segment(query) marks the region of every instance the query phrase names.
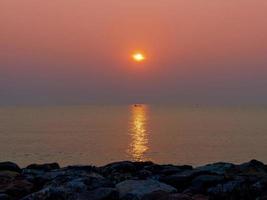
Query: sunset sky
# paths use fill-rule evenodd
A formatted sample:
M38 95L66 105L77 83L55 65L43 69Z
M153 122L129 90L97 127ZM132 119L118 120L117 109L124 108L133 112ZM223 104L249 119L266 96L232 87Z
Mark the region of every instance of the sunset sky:
M99 103L156 103L160 102L197 103L267 103L267 0L106 0L0 0L0 104L74 104ZM132 55L137 52L144 53L145 59L141 62L136 62L132 59Z

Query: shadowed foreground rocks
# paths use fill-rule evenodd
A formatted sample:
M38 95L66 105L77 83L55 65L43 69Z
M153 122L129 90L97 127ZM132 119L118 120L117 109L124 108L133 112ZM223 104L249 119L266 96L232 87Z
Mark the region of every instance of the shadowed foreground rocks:
M17 164L10 162L4 162L0 163L0 200L15 200L19 199L24 200L209 200L236 200L250 200L254 199L259 200L267 200L267 166L256 160L252 161L238 165L223 162L211 164L195 168L191 166L185 165L178 166L174 165L161 165L150 162L133 162L127 161L112 163L102 167L88 166L72 166L60 168L57 163L43 164L44 165L32 164L25 168L20 168Z

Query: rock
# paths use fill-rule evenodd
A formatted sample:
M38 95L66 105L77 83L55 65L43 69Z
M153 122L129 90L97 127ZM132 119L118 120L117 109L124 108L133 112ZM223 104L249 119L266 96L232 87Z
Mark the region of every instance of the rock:
M7 194L1 193L0 196L0 200L11 200L11 199Z
M169 195L168 200L193 200L191 196L187 195L188 194L176 193L178 194L173 194Z
M193 169L192 166L184 165L180 166L170 165L164 165L152 164L154 165L150 165L143 168L146 170L148 170L152 172L153 174L168 175L176 173L179 173L187 170L191 170Z
M150 161L143 161L145 162L141 161L136 161L132 163L136 166L137 170L140 170L146 167L154 165L154 163Z
M207 188L212 186L216 185L221 182L224 181L224 177L219 175L202 175L193 179L193 180L191 184L191 189L193 189L195 194L195 192L205 192Z
M146 195L141 199L144 200L193 200L192 197L186 194L177 193L171 194L167 192L161 191L155 191L150 194Z
M22 200L66 200L67 198L66 194L63 188L52 188L48 187L36 192L31 194L21 199Z
M39 200L45 199L43 200L50 199L63 199L70 200L82 198L88 195L92 195L95 193L88 193L91 191L95 190L99 188L109 188L114 187L114 184L100 175L93 172L89 174L85 173L78 174L80 173L66 172L56 176L51 180L46 183L42 189L24 198L26 200ZM107 192L106 192L106 196L108 196ZM108 190L104 190L102 191L107 191Z
M183 172L184 170L177 167L171 166L167 166L169 167L164 167L160 172L161 175L171 175Z
M0 179L4 177L13 178L14 178L20 175L20 173L13 171L0 171Z
M152 177L152 172L151 172L147 170L141 170L137 172L136 176L140 179L146 179L150 177Z
M242 164L237 166L237 169L240 175L241 174L248 176L251 175L260 177L267 176L267 168L262 162L255 160L251 160L250 162Z
M32 164L26 167L26 169L32 169L39 170L48 171L56 169L59 169L60 167L58 163L49 163L47 164Z
M0 183L0 193L4 193L8 195L13 198L17 199L22 197L32 192L33 190L33 184L29 182L26 180L24 180L20 177L15 177L17 178L5 179L1 178Z
M95 189L99 187L113 187L114 185L112 182L100 175L95 173L90 173L92 174L82 175L71 175L67 174L60 176L58 176L49 182L46 186L56 187L61 186L59 187L70 188L70 190L72 190L77 186L85 185L85 186L87 190L91 190Z
M176 189L169 185L153 180L126 180L116 185L116 189L117 188L119 192L120 198L124 198L132 196L131 197L131 199L135 198L136 199L141 199L146 195L150 194L153 192L158 191L162 191L170 193L178 191Z
M209 197L201 194L197 194L197 195L192 196L192 200L209 200Z
M11 162L0 162L0 171L12 171L20 173L21 171L20 167L16 164Z
M196 177L202 175L209 175L210 173L206 171L193 169L194 170L186 170L179 173L167 176L161 176L159 180L174 187L178 189L178 191L181 191L190 185L192 180Z
M121 162L115 162L102 167L101 168L102 172L104 175L108 175L114 173L131 173L136 172L137 169L133 162L127 161L123 161Z
M195 168L195 170L200 171L202 171L212 174L225 175L226 172L234 168L234 165L230 163L219 162L217 163L209 164L207 165Z
M78 195L76 198L80 200L117 200L119 199L119 195L118 191L114 188L97 188L97 189L84 193Z
M174 175L173 175L162 177L159 179L161 182L165 183L174 187L180 192L184 190L184 189L190 185L192 178L191 176L184 175L180 174L176 174Z
M145 194L142 198L142 200L167 200L169 197L170 193L165 191L155 191L148 194Z
M208 191L209 196L213 198L211 199L256 199L258 193L258 195L261 193L257 192L256 192L255 188L253 188L251 183L248 179L241 177L240 177L235 180L232 180L225 183L218 184L217 186L209 188Z

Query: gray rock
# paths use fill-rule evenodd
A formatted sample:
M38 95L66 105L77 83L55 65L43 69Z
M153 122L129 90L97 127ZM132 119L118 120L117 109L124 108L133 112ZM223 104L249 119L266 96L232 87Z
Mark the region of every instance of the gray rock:
M178 191L175 188L169 185L162 183L158 181L152 180L126 180L116 185L116 189L117 188L119 192L120 198L123 198L131 196L132 200L133 198L140 199L144 197L144 196L156 191L162 191L170 193Z

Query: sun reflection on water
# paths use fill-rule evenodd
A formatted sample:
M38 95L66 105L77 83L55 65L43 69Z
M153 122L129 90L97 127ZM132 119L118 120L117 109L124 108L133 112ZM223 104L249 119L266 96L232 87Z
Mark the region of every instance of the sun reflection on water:
M129 146L128 152L134 161L143 161L148 160L147 156L144 154L148 151L149 147L148 142L148 137L147 124L148 118L147 114L148 110L148 106L144 105L135 105L131 106L131 113L130 128L131 142Z

